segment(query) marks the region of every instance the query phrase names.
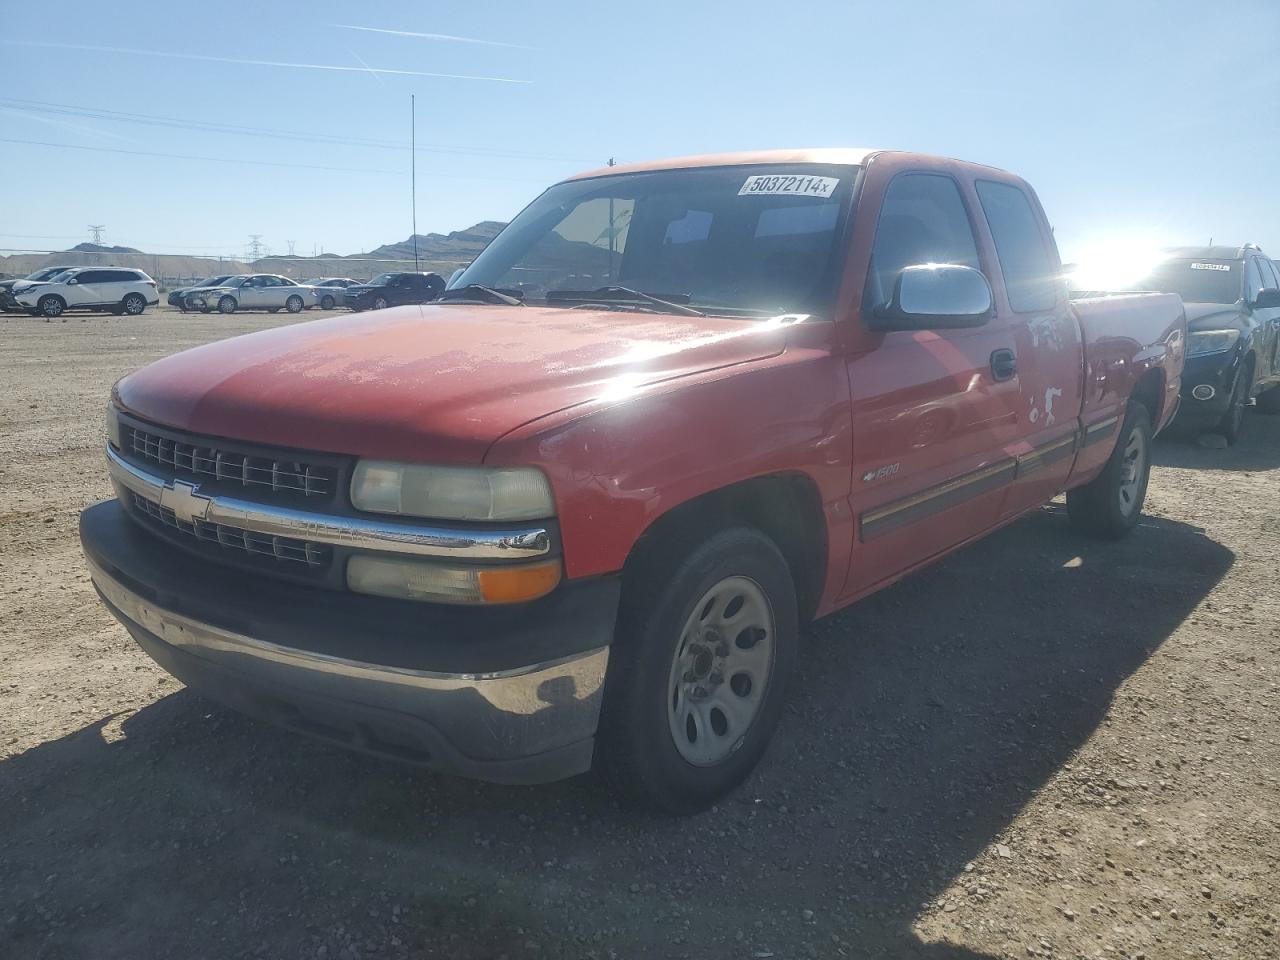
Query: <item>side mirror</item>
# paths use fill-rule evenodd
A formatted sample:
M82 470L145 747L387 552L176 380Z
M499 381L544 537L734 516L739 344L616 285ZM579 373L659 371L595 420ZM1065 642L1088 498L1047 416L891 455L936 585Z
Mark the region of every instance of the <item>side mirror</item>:
M869 326L878 330L919 330L974 327L983 325L989 318L993 307L992 292L987 278L977 269L961 265L932 263L905 267L897 277L890 302L874 310Z
M1268 288L1259 291L1253 302L1253 307L1265 309L1274 308L1280 308L1280 289L1272 289Z
M458 268L451 274L447 284L447 288L451 288L455 282L464 272L464 268Z
M70 278L69 279L65 282L69 285L74 285L79 283L78 279L74 277Z

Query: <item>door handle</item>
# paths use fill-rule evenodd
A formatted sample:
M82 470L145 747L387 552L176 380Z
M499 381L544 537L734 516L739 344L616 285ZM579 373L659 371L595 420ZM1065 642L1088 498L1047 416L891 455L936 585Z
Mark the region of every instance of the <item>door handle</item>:
M998 382L1012 379L1017 374L1016 357L1012 349L1001 348L992 352L990 359L990 364L993 380Z

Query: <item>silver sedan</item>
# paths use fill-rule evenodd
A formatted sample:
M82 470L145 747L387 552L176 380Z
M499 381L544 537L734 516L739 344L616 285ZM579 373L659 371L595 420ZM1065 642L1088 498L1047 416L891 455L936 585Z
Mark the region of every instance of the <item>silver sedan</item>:
M283 308L292 314L317 305L320 299L315 287L301 285L285 277L277 275L258 274L234 277L219 287L194 289L188 293L184 301L187 309L232 313L238 310L263 310L273 313Z

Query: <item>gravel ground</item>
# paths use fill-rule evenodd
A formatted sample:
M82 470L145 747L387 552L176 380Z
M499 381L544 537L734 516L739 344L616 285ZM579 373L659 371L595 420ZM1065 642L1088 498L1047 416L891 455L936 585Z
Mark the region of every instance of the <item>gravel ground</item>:
M1280 550L1280 419L1251 415L1244 443L1229 451L1162 442L1143 525L1123 544L1098 544L1073 535L1056 504L808 631L797 684L779 735L755 777L717 810L679 822L621 810L592 777L531 789L474 784L353 755L239 718L186 691L151 662L104 611L90 588L75 538L77 511L110 493L100 455L102 410L112 381L133 368L186 346L291 320L283 315L185 317L159 309L140 318L0 319L0 668L0 956L12 958L733 957L1276 957L1280 919L1280 829L1277 554Z

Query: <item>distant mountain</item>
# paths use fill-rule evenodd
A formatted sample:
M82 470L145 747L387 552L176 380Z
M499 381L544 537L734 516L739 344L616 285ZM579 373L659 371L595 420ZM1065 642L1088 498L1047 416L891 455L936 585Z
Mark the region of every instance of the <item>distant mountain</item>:
M87 242L83 242L70 249L72 252L99 253L139 254L143 252L134 248L123 246L109 246Z
M67 251L50 254L18 254L0 258L0 277L24 276L46 266L117 266L143 269L163 284L174 286L198 278L217 274L258 272L279 274L297 279L325 276L346 276L357 279L367 279L380 273L414 270L414 236L404 241L380 246L369 252L343 256L329 253L313 257L266 257L249 263L241 260L144 253L134 248L81 243ZM431 233L417 236L419 270L437 272L447 278L456 269L469 263L506 224L495 221L484 221L465 229L445 234Z

